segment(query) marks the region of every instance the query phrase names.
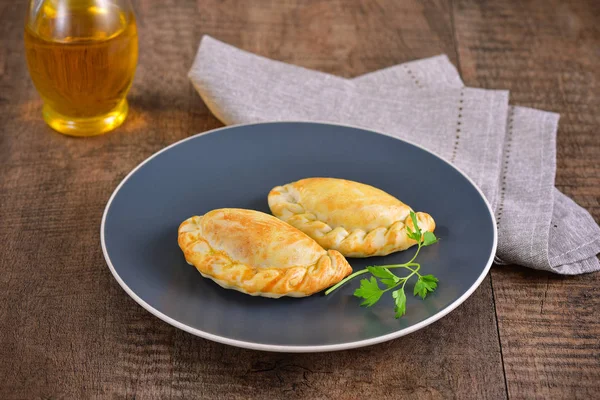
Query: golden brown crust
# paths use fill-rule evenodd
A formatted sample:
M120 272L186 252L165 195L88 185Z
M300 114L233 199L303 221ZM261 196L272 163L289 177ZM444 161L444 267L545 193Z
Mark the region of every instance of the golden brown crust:
M203 276L210 278L223 287L237 290L254 296L277 297L285 296L300 297L307 296L320 291L340 281L353 270L342 255L334 250L326 251L312 239L292 226L270 215L256 211L230 208L214 210L202 216L195 216L188 219L181 224L178 231L178 242L187 262L195 266Z
M333 178L308 178L271 189L268 197L269 207L274 215L292 225L305 233L326 249L334 249L340 251L345 257L358 257L381 256L407 249L417 243L407 237L406 226L414 228L410 215L411 208L386 192L368 185L352 181ZM418 224L422 231L435 231L435 222L429 214L416 212Z

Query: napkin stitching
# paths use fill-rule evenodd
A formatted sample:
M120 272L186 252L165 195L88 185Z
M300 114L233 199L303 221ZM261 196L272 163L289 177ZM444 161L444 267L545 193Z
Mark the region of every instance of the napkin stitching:
M506 187L506 183L508 168L511 152L511 144L513 132L514 111L514 107L509 107L509 121L508 130L506 138L506 154L504 162L502 169L500 197L498 204L497 216L497 220L498 230L500 227L504 205Z
M451 162L454 163L457 154L460 138L462 119L463 102L464 102L463 96L464 94L464 87L460 92L458 112L457 123L456 136L452 154L451 158Z
M549 258L549 261L551 261L558 258L576 251L581 248L593 243L598 240L600 240L600 236L598 236L593 239L580 245L577 247L561 254L559 255L557 255L551 258Z
M422 89L423 87L420 83L418 79L414 74L410 68L405 64L403 64L405 70L409 76L413 81L417 88Z

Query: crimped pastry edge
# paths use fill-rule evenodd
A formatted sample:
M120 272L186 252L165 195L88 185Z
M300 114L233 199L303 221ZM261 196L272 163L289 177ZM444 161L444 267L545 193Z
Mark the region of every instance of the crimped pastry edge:
M301 267L273 268L259 268L236 262L223 252L217 252L204 237L190 238L193 234L201 235L200 222L203 216L193 216L180 224L178 231L178 244L183 253L187 263L195 267L203 277L210 279L223 288L235 290L253 296L258 296L274 298L279 298L284 296L295 297L305 297L321 291L335 284L352 272L352 268L342 254L335 250L324 250L325 252L313 265ZM218 253L219 256L227 258L227 267L234 266L239 275L246 278L236 284L232 284L227 280L215 275L214 271L210 271L210 265L202 260L201 253L193 248L201 242L206 245L211 253ZM272 280L265 282L264 287L278 288L277 291L262 290L255 286L253 287L247 283L252 281L258 274L267 275L272 274L278 276ZM302 269L306 270L300 283L295 285L296 290L284 290L290 286L295 274ZM194 224L196 229L186 231L186 225ZM287 277L287 282L281 279Z
M321 220L313 213L306 210L289 189L294 189L295 181L281 186L273 187L268 196L268 203L272 213L277 217L295 227L308 235L324 248L337 250L347 257L364 258L374 256L384 256L399 251L405 250L418 243L407 237L406 226L414 230L414 225L408 213L404 220L399 220L385 227L378 227L369 231L355 229L349 232L344 227L332 227L326 222ZM416 212L419 227L423 232L428 231L433 232L435 228L435 222L429 214L421 212Z

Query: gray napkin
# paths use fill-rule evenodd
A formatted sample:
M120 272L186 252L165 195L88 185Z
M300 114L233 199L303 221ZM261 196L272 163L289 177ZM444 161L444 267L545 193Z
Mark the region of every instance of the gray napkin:
M503 158L505 162L500 183L501 193L504 199L499 206L495 207L498 225L499 243L497 263L513 263L563 274L576 274L600 270L600 265L595 255L600 252L600 229L588 212L554 187L556 126L545 121L543 116L552 114L522 107L509 107L509 121ZM410 62L364 75L352 80L366 87L392 86L397 85L414 89L442 87L462 87L463 84L457 71L445 55ZM534 230L529 230L523 226L529 219L536 224ZM523 232L529 232L529 247L523 241ZM529 261L523 257L528 253Z
M497 263L510 263L566 274L576 274L600 269L596 256L600 251L600 229L589 213L554 188L555 160L555 143L558 118L557 114L508 105L508 92L464 87L459 74L445 55L411 62L374 72L350 80L260 57L205 36L202 40L189 76L196 89L214 115L226 124L282 120L305 120L349 124L381 131L421 145L449 161L466 173L480 188L495 211L499 235Z

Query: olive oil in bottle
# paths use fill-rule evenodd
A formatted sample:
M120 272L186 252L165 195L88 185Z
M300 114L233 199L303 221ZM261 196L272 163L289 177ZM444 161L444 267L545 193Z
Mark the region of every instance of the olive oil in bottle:
M44 102L43 115L46 122L57 131L70 135L87 136L104 133L117 127L125 120L128 110L126 95L131 85L137 64L138 46L135 17L127 1L105 1L50 0L46 1L33 1L25 30L26 57L31 77Z

